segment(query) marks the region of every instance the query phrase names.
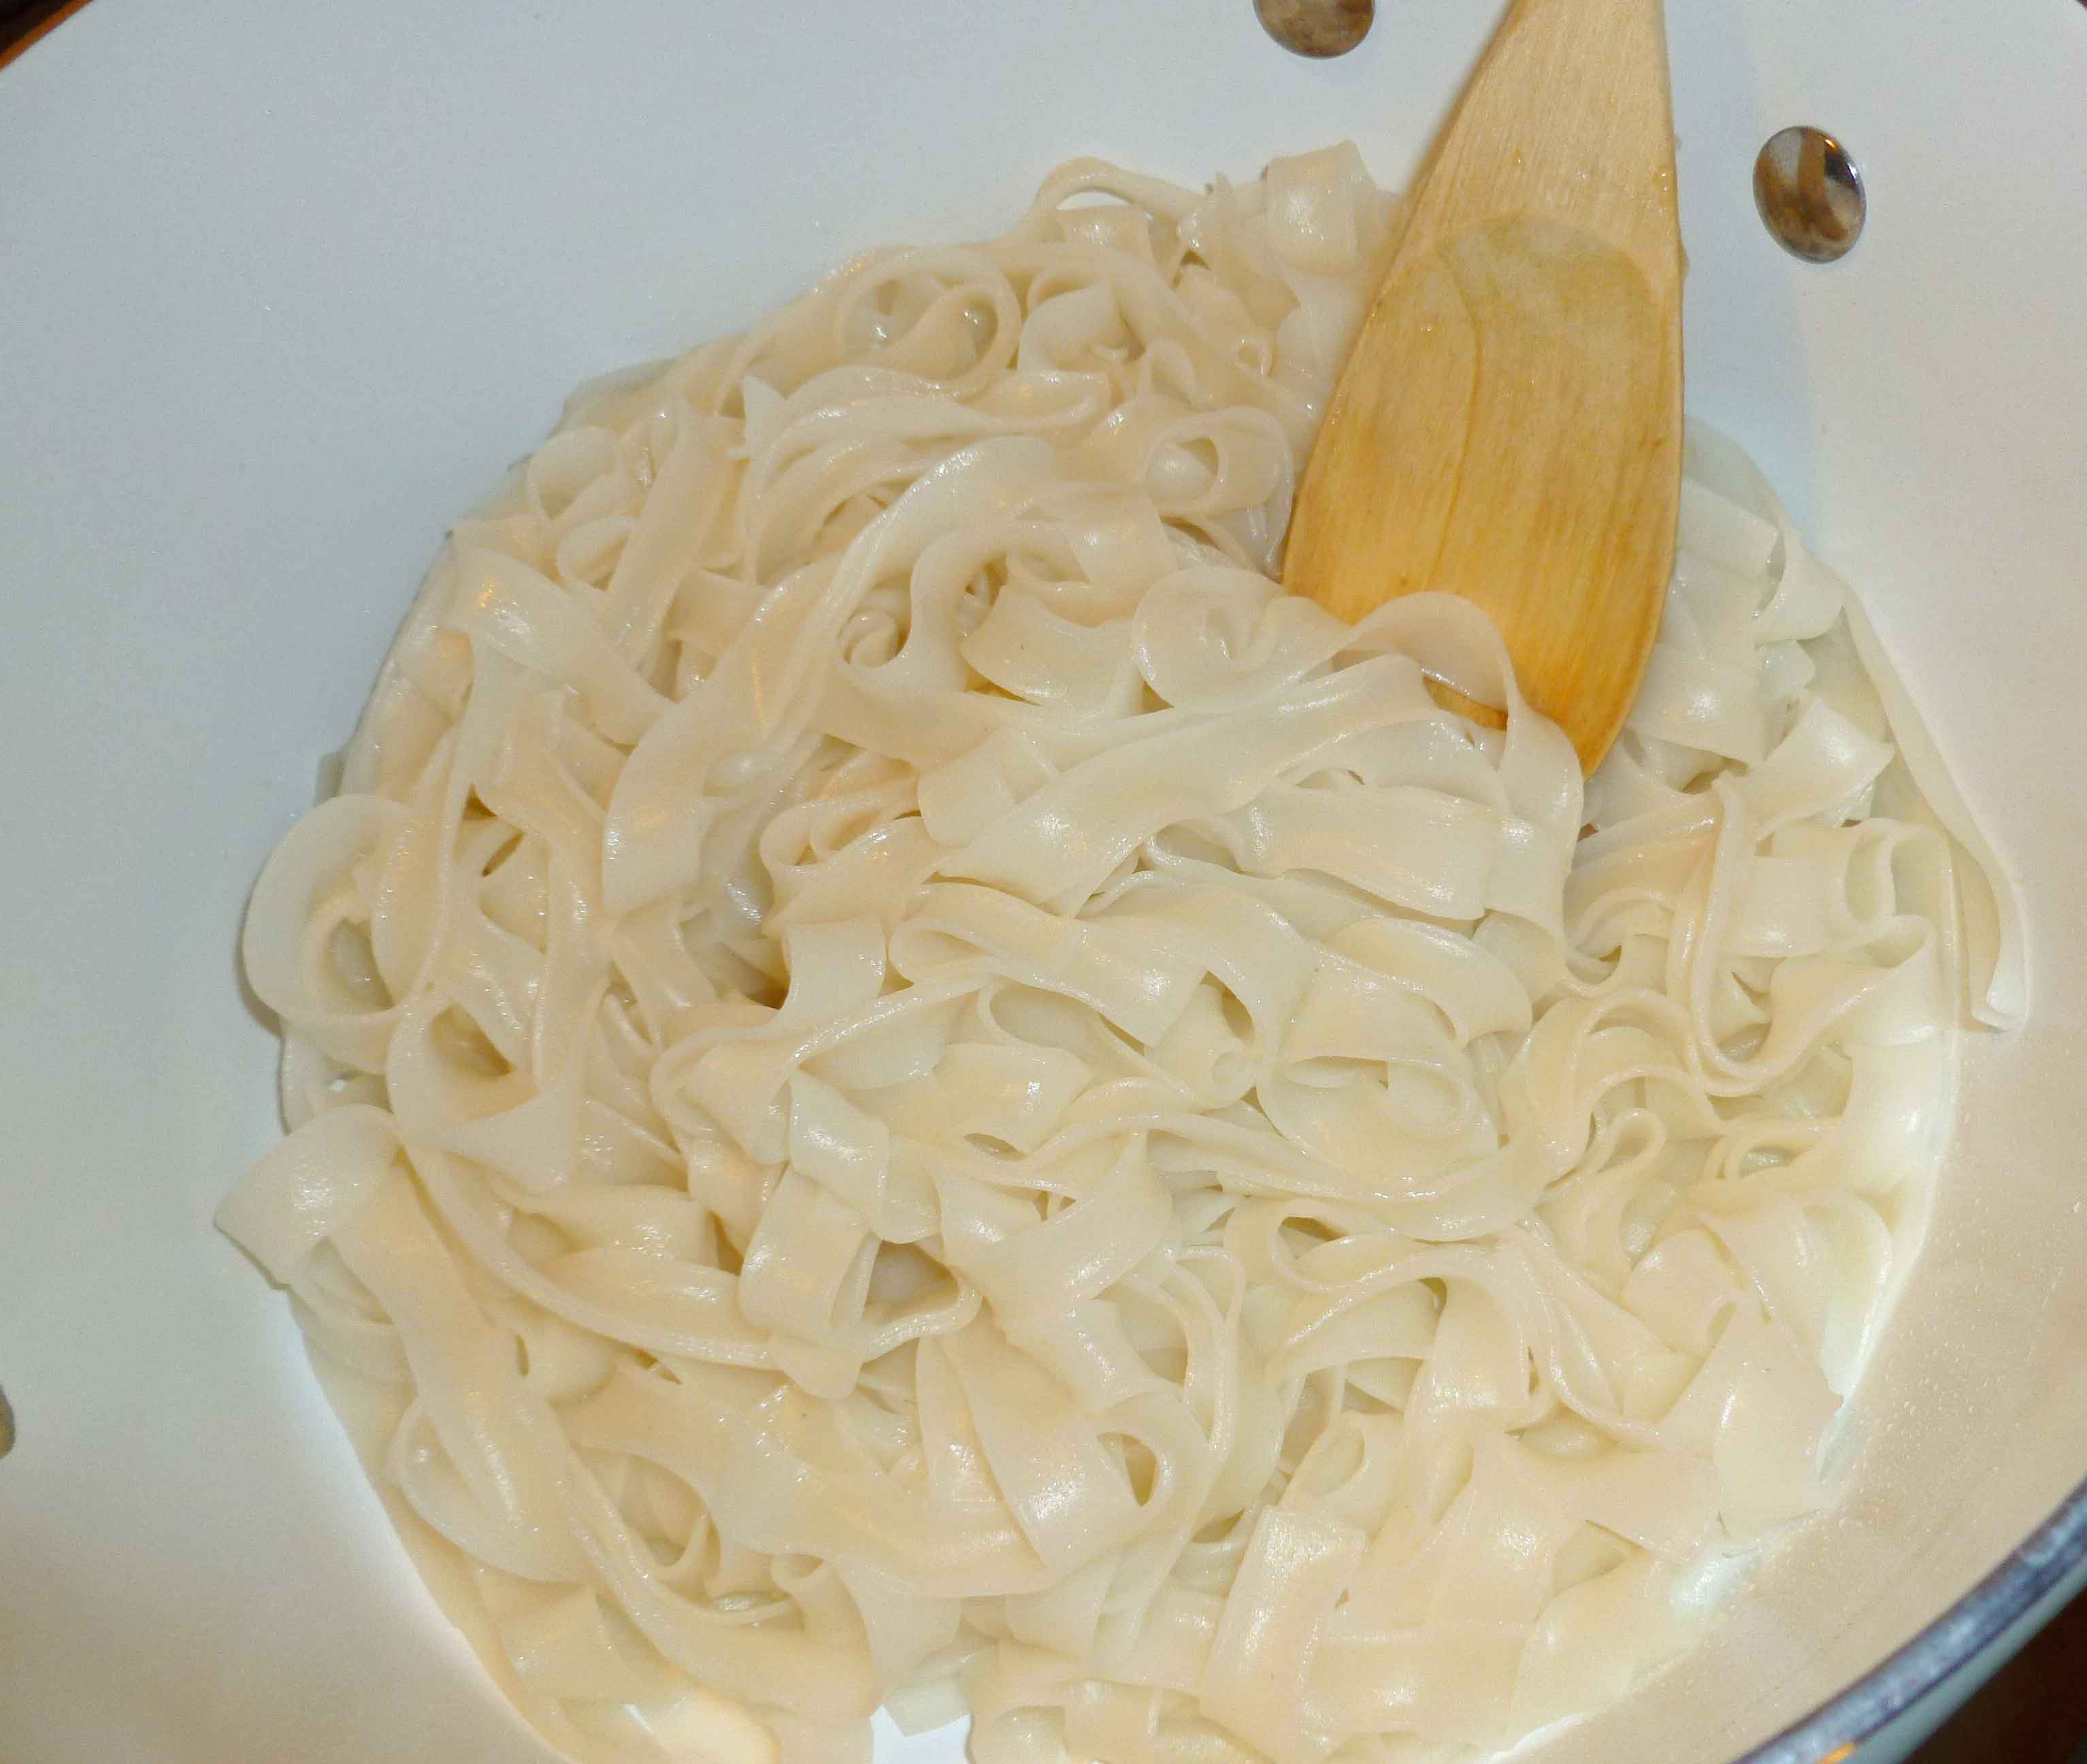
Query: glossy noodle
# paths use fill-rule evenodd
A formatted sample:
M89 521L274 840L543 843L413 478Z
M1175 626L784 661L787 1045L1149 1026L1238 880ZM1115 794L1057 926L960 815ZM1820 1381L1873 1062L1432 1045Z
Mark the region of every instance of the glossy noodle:
M285 1138L236 1189L220 1220L290 1296L324 1382L427 1581L526 1718L578 1759L866 1760L875 1709L917 1729L969 1712L979 1764L1354 1764L1460 1758L1607 1700L1688 1641L1705 1570L1820 1504L1820 1454L1918 1230L1948 1114L1959 1015L2006 1021L2020 1004L2012 920L1960 839L1984 855L1857 617L1735 447L1692 431L1679 554L1660 643L1627 734L1595 778L1522 698L1493 629L1466 604L1418 596L1348 628L1274 585L1292 489L1397 216L1346 147L1197 193L1088 160L1063 167L1003 239L865 257L756 329L578 395L559 429L446 547L405 623L329 798L288 835L254 891L245 967L283 1023ZM1429 676L1508 711L1503 735L1438 709Z

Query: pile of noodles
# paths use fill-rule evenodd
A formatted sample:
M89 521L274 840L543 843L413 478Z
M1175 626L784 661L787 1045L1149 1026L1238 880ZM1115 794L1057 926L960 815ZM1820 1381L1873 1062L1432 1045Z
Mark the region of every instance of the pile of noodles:
M527 1718L576 1758L861 1761L879 1704L910 1728L970 1713L979 1764L1419 1761L1493 1745L1611 1697L1688 1639L1690 1574L1817 1504L1819 1450L1907 1254L1948 1117L1960 997L1995 1019L2015 1001L2011 928L1927 801L1958 813L1842 596L1730 443L1692 433L1678 563L1659 646L1626 737L1587 785L1557 729L1523 707L1492 628L1463 604L1418 596L1349 629L1273 583L1295 482L1396 216L1346 147L1199 194L1089 161L1064 167L1001 240L868 257L758 328L586 394L487 510L458 525L397 641L332 795L288 835L256 888L245 945L251 983L283 1019L285 1139L227 1201L222 1223L290 1292L326 1386L426 1578ZM1507 708L1504 735L1438 709L1427 674Z

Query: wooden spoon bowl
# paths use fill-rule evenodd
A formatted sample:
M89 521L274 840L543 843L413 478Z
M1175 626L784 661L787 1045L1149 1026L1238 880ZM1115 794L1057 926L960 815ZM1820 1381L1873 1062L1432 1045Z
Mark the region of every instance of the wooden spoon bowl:
M1620 731L1651 650L1672 565L1682 461L1681 254L1675 202L1671 114L1660 0L1515 0L1428 160L1380 290L1338 386L1296 501L1285 561L1284 585L1355 621L1387 599L1428 588L1479 603L1500 626L1527 700L1562 726L1590 771Z

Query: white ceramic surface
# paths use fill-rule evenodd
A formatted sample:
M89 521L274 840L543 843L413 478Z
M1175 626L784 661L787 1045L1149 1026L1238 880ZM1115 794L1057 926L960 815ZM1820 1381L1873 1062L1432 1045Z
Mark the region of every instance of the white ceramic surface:
M860 245L995 230L1058 157L1090 151L1192 178L1351 134L1382 177L1402 173L1492 19L1485 0L1388 0L1363 51L1321 66L1274 50L1241 0L515 4L486 0L99 0L0 75L0 1366L21 1442L0 1467L0 1756L28 1763L542 1760L421 1593L309 1379L287 1308L207 1224L232 1175L272 1136L272 1039L241 1003L232 954L245 891L263 854L310 797L316 759L343 737L442 527L543 432L574 381L745 320ZM1867 1393L1836 1510L1782 1550L1710 1651L1544 1754L1709 1764L1793 1719L1940 1611L2086 1474L2087 1143L2087 922L2076 908L2087 795L2087 361L2077 316L2087 272L2087 13L2070 0L1671 0L1689 283L1690 402L1755 449L1824 553L1854 578L2025 890L2038 994L2029 1030L1974 1053L1961 1144L1927 1262ZM1871 231L1846 264L1820 272L1780 257L1753 219L1747 174L1760 140L1798 120L1839 131L1870 174Z

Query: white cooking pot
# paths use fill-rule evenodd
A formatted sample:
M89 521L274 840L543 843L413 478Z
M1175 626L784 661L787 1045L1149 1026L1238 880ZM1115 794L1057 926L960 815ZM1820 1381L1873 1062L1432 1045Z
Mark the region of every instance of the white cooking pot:
M1372 39L1346 60L1308 64L1272 47L1244 0L740 0L740 3L96 0L0 77L0 1362L20 1439L0 1469L0 1752L28 1760L539 1759L415 1581L307 1375L288 1311L207 1223L233 1175L272 1138L272 1039L242 1002L232 953L245 891L262 856L310 797L316 760L344 737L442 527L544 432L573 382L745 321L860 246L995 230L1056 160L1086 151L1191 179L1351 135L1381 177L1402 175L1493 20L1486 0L1384 0ZM1815 1763L1893 1722L1859 1758L1884 1764L2083 1570L2087 1465L2087 11L2069 0L1670 0L1688 282L1688 401L1755 451L1821 553L1853 579L2019 883L2029 917L2036 1004L2026 1030L1970 1049L1961 1128L1923 1259L1865 1386L1835 1467L1834 1506L1777 1548L1698 1654L1534 1754L1564 1760ZM1844 263L1818 270L1782 255L1756 220L1748 177L1760 143L1797 122L1842 136L1868 177L1869 232Z

